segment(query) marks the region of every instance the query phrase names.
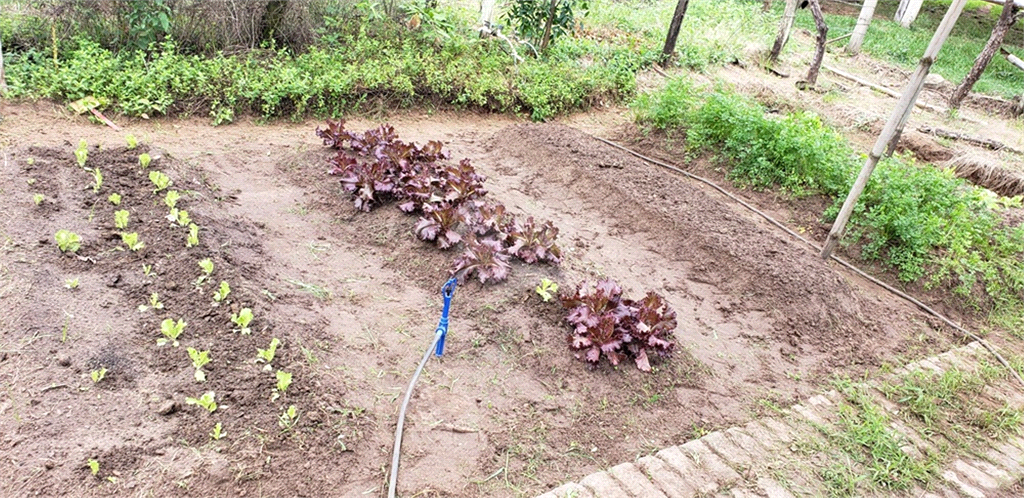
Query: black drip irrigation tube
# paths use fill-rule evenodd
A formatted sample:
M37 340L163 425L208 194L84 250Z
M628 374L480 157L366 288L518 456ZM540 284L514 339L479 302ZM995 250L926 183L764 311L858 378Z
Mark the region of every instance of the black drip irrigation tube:
M458 283L458 274L446 282L442 288L442 294L444 301L442 315L434 334L433 340L425 352L411 380L400 408L398 421L395 434L395 438L389 482L388 498L395 498L401 446L405 415L415 385L432 351L438 358L442 357L448 327L449 315L451 301Z
M986 341L913 297L872 276L850 263L834 255L830 255L830 259L835 261L844 267L899 297L911 303L927 313L939 319L971 340L976 341L997 359L1015 378L1024 388L1024 379L995 348ZM809 240L798 234L770 216L710 180L686 171L680 168L662 161L646 156L621 145L602 138L590 135L594 139L630 154L642 160L680 174L710 186L722 194L763 218L773 225L799 240L820 254L821 248Z

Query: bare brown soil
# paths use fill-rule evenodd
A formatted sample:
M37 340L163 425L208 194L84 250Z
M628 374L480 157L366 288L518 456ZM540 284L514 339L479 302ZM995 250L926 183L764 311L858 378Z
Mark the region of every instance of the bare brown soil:
M63 116L47 104L4 106L1 133L5 165L0 175L0 444L0 496L382 496L400 398L440 316L440 290L454 256L412 237L414 220L390 206L359 214L326 171L327 152L312 133L316 122L267 126L242 123L216 128L190 120L127 123L121 133ZM918 311L841 272L713 191L620 153L565 124L520 124L505 118L441 114L397 116L390 121L405 140L443 139L455 158L469 157L488 180L489 195L518 213L551 220L558 226L566 260L561 267L515 265L510 280L497 286L463 285L456 291L446 356L429 362L409 408L399 485L403 496L525 496L714 429L734 424L818 390L833 374L860 375L879 366L946 348L950 339ZM568 351L560 306L542 302L532 288L545 276L567 287L603 276L616 278L631 296L660 291L678 312L677 354L647 375L628 365L590 367ZM135 160L146 149L184 195L180 203L201 228L199 247L185 248L185 230L163 219L167 210ZM137 252L122 251L107 195L116 191L146 247ZM273 365L294 374L292 386L273 400L274 376L255 363L256 348L266 348L273 336L283 341ZM97 194L72 153L80 137L91 144L88 166L100 168L106 180ZM157 346L159 322L167 316L189 322L179 347ZM73 229L85 240L78 256L61 254L52 236L59 228ZM185 347L211 350L205 385L195 382ZM229 315L243 305L255 311L252 335L233 333ZM211 414L184 401L213 390L221 407ZM202 257L215 260L214 282L194 290ZM213 306L213 285L223 279L231 284L230 302ZM290 404L300 414L290 430L278 422ZM132 152L122 147L128 131L147 144ZM165 309L137 311L157 291ZM227 435L216 442L208 434L219 421ZM99 476L92 476L85 462L92 457L100 462ZM102 366L109 372L96 384L88 373ZM65 278L80 278L78 290L64 289ZM313 285L331 292L320 298L308 292ZM598 119L585 128L612 132ZM41 207L31 201L36 192L47 196ZM143 275L142 265L152 265L155 276Z

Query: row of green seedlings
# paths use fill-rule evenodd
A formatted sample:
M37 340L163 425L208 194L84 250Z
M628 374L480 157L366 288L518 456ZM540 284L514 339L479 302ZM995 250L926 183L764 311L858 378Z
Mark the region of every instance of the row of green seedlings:
M177 190L168 190L164 197L164 204L170 209L166 219L173 224L190 227L185 247L198 246L198 226L191 222L188 212L176 206L181 196ZM179 338L187 324L184 320L167 318L161 322L160 331L163 336L156 341L158 346L169 345L179 347ZM201 351L188 346L187 353L194 369L194 379L203 384L207 379L203 367L211 361L209 350ZM59 250L64 253L75 253L80 249L82 241L76 233L61 229L55 235ZM86 167L88 156L86 141L82 140L75 152L79 166L93 174L94 180L93 191L98 194L102 184L102 174L99 169ZM250 324L254 317L252 310L246 307L231 315L231 320L237 327L234 331L246 335L251 334ZM186 397L186 404L199 406L212 413L218 409L215 391L208 391L198 397ZM257 348L257 363L265 363L264 370L273 371L271 363L281 342L275 336L267 349ZM292 383L292 373L279 370L275 374L278 383L271 396L272 402L282 395ZM198 262L202 273L193 284L198 290L209 280L214 271L214 264L209 257ZM154 195L169 188L172 183L167 175L158 171L151 171L148 177L155 187ZM279 424L287 430L292 429L299 415L294 405L290 405L279 417ZM120 237L130 251L137 251L145 247L136 232L122 232ZM231 291L228 282L222 280L213 295L213 305L217 306L226 300ZM140 312L165 309L157 292L150 294L149 302L138 307ZM120 230L127 229L130 212L123 209L114 212L115 227ZM93 383L100 383L105 377L108 370L104 367L89 372ZM218 440L226 436L221 423L217 422L210 434L211 439ZM94 476L99 474L99 460L89 459L86 463ZM122 198L119 193L111 193L107 200L115 206L120 206ZM140 165L144 171L151 161L149 154L141 154ZM78 289L78 278L67 280L65 285L70 289ZM152 265L143 264L143 272L147 277L155 275L152 271ZM129 150L138 145L130 134L128 140ZM39 193L34 196L37 205L42 204Z
M422 146L401 141L391 126L386 124L362 133L345 130L343 121L328 121L326 129L317 128L316 132L326 145L339 151L330 161L330 174L339 176L343 188L352 195L356 209L367 212L377 205L394 200L399 200L398 207L405 213L421 215L414 228L417 238L435 243L439 249L448 249L464 243L465 251L454 260L452 274L468 278L474 274L483 283L495 283L505 280L510 269L509 260L514 256L526 263L546 262L557 265L561 260L561 251L556 242L558 230L551 222L537 223L531 216L524 220L518 219L500 203L485 200L484 177L465 159L456 164L448 163L450 155L436 140Z
M423 146L400 141L393 128L386 124L359 134L345 130L343 121L327 121L327 128L316 131L326 145L339 150L331 160L331 174L340 175L343 188L352 195L357 209L368 212L374 205L394 199L400 200L399 208L406 213L422 212L414 230L418 238L435 242L440 249L447 249L465 240L466 251L455 259L452 274L476 274L482 283L498 282L507 278L509 256L514 255L528 264L543 261L558 265L562 254L555 241L559 230L550 223L536 224L531 216L524 221L518 220L501 204L484 201L484 176L477 174L467 158L455 165L441 163L450 157L440 142L432 141ZM672 334L676 326L676 315L661 295L650 292L639 302L623 298L621 288L609 278L598 282L593 292L581 283L574 294L560 297L572 329L568 345L589 363L596 364L603 355L615 366L624 358L632 358L641 371L652 371L650 356L669 357L673 350ZM557 285L545 278L536 290L547 302L557 290Z

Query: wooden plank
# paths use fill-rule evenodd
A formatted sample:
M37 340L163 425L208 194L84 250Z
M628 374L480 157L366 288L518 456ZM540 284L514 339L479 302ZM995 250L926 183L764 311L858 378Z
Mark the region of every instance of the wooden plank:
M961 14L968 0L953 0L950 6L919 63L918 67L902 94L898 103L878 138L848 195L830 231L821 253L823 259L828 259L844 233L847 223L860 196L863 192L873 171L883 154L894 148L910 115L924 84L924 80L943 45Z

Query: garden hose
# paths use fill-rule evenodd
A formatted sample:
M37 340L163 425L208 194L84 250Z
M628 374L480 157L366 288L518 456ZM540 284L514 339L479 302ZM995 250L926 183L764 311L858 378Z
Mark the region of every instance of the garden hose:
M434 335L433 340L425 352L411 380L400 408L395 438L389 482L388 498L395 498L402 437L404 425L404 419L413 389L432 351L438 357L442 356L448 327L448 318L451 300L458 282L458 276L453 276L442 286L442 294L444 301L442 315Z

